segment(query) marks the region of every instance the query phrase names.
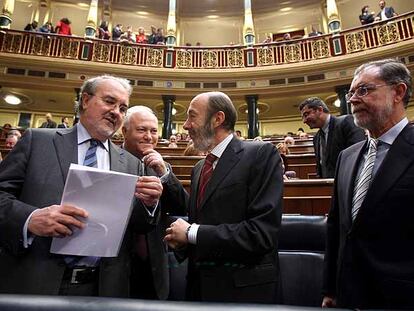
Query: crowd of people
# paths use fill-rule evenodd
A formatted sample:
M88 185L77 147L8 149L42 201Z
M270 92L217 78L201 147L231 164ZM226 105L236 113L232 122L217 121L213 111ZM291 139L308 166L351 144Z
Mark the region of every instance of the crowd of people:
M359 19L361 23L361 25L366 25L374 22L375 21L383 21L393 17L398 16L398 15L393 8L394 7L387 7L386 4L385 0L380 0L379 3L379 11L376 15L374 11L370 11L368 5L363 6L361 10L361 15L359 15Z
M295 139L289 134L278 147L261 140L243 140L240 133L236 133L237 111L231 99L223 92L209 92L196 95L189 104L183 129L188 132L194 149L206 155L194 166L191 176L191 190L188 194L170 166L155 149L158 142L158 119L152 110L144 106L128 107L132 88L127 79L105 75L87 79L80 89L79 123L69 129L64 118L60 129L49 114L40 129L29 128L0 165L0 293L40 295L125 297L155 299L167 299L169 290L166 242L180 262L187 259L187 299L192 301L252 303L276 303L279 284L278 243L282 214L283 180L287 178L282 159L295 144ZM414 124L408 121L406 111L412 92L412 77L406 65L393 58L365 63L356 69L346 99L351 105L352 115L335 117L321 98L311 97L300 103L299 109L303 122L318 132L313 137L318 177L335 177L331 209L328 217L322 306L352 309L413 309L414 260L412 220L414 216L412 207L414 179ZM76 232L86 230L90 215L84 206L74 206L62 203L62 195L71 162L104 170L138 175L131 197L133 207L116 257L59 255L50 253L52 238L74 237L72 242L76 243ZM125 139L119 148L110 139L120 128ZM170 145L188 138L179 133L170 137ZM18 132L6 125L1 135L18 136ZM186 215L187 219L179 218L169 225L167 215ZM299 139L309 139L302 127L296 134ZM96 195L85 190L85 195Z

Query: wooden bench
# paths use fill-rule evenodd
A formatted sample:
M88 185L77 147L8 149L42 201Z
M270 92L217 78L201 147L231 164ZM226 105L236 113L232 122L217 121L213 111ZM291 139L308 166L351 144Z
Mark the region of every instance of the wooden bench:
M296 144L292 146L288 146L290 154L311 154L315 152L313 144L309 144L297 145Z
M316 159L315 154L290 154L285 157L286 161L285 166L286 164L285 170L288 171L292 170L296 172L297 178L303 179L307 179L311 176L315 176L316 172Z
M186 148L182 147L173 148L165 147L158 147L158 146L154 149L158 152L163 156L166 155L183 155L184 152Z

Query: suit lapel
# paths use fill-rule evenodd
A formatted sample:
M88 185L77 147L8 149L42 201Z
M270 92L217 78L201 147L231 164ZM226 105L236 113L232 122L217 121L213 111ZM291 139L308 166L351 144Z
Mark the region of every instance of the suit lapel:
M325 160L325 164L328 162L329 158L332 153L331 149L334 147L332 143L333 135L334 135L336 118L332 115L331 114L330 121L328 127L328 138L326 142L325 155L324 154Z
M360 213L361 214L369 213L369 209L374 209L378 204L389 192L392 187L414 161L413 153L414 155L414 125L408 124L398 136L390 148L386 156L378 170L367 193L366 197L361 206Z
M242 149L241 141L234 137L233 138L223 153L217 164L216 168L214 170L210 180L206 188L203 200L201 203L200 210L209 198L214 192L218 186L222 181L239 161L240 157L239 153Z
M116 145L109 140L109 144L110 164L110 170L119 172L123 172L126 170L125 155L125 150L121 148L116 147Z
M54 144L56 151L62 174L64 181L66 180L70 164L73 163L77 164L78 162L77 134L77 127L75 126L70 129L64 129L56 131L54 138Z

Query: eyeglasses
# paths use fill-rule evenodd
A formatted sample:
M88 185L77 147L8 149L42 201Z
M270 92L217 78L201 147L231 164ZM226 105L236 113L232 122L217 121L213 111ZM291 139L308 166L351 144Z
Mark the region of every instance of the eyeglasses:
M369 91L371 91L384 86L388 86L391 84L383 84L381 85L362 85L358 87L353 91L350 90L345 96L346 101L349 102L350 100L354 95L359 98L363 97L367 95L368 95Z
M114 111L117 107L122 116L125 116L127 112L128 108L128 107L125 103L121 102L115 98L111 96L108 96L102 97L95 94L89 94L87 95L94 96L95 96L101 101L108 106L111 106Z

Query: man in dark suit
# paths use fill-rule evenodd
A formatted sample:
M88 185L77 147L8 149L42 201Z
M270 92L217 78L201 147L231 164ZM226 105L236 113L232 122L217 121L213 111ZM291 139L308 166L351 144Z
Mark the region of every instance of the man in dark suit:
M324 273L325 277L323 306L353 309L414 309L414 251L413 247L414 235L413 223L414 215L414 125L408 123L405 111L412 93L412 79L410 73L404 64L393 59L386 59L365 64L359 67L355 72L350 91L347 95L357 125L369 130L370 136L367 140L356 144L343 151L338 160L333 201L328 220L327 244Z
M311 97L302 102L299 106L303 122L308 125L311 129L320 128L313 139L314 146L317 163L317 176L321 178L333 178L334 176L337 159L341 151L358 142L365 139L365 135L363 130L355 126L352 115L336 117L331 114L326 104L319 97Z
M61 120L61 124L58 125L58 128L69 128L69 122L67 117L62 117Z
M394 7L387 7L385 6L386 4L384 0L380 0L379 3L380 10L375 19L377 21L381 21L386 20L393 17L398 16L398 15L393 8Z
M54 121L53 121L51 113L48 113L44 116L46 117L46 121L41 124L40 128L56 128L57 126L56 122Z
M150 108L143 106L135 106L129 108L122 129L124 137L124 148L139 159L144 168L144 174L150 176L156 176L160 178L163 185L163 193L161 197L161 213L159 221L155 229L145 235L141 234L137 234L134 238L136 242L133 251L133 255L131 281L131 297L135 298L154 299L159 299L164 300L168 298L169 290L168 250L166 245L163 240L165 234L165 230L169 224L168 215L182 216L187 215L186 208L188 195L181 183L174 174L170 165L164 161L161 155L155 150L158 140L158 119L154 113Z
M189 223L181 219L174 222L167 230L165 239L172 248L182 251L184 247L189 260L187 282L187 296L188 300L205 301L274 303L276 299L278 272L277 238L280 226L282 209L283 173L281 158L273 144L261 142L243 142L234 136L234 127L237 117L236 111L229 97L222 92L211 92L198 95L191 101L184 126L189 133L196 149L208 152L206 159L199 162L192 171L189 207Z
M87 80L81 88L80 113L80 123L70 129L53 130L37 129L28 129L21 140L0 166L0 293L58 295L74 295L128 297L129 293L131 235L133 231L146 232L153 228L158 210L153 208L157 203L162 192L162 186L158 178L151 176L138 177L131 216L117 257L96 259L88 257L77 258L69 264L67 259L75 259L50 253L51 237L64 237L72 234L74 228L83 229L88 213L84 208L60 204L67 174L71 163L84 163L86 155L96 142L96 167L106 170L110 170L139 175L137 159L127 152L116 147L109 139L121 125L128 106L131 87L127 80L108 76L101 76Z

